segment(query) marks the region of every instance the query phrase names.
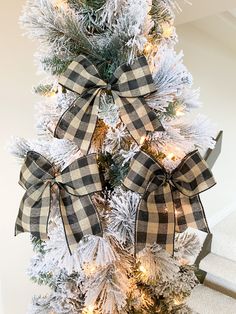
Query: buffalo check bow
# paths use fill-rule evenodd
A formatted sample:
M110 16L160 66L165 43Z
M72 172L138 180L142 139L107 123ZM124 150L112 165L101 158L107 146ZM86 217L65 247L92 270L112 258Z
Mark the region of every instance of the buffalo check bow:
M134 64L130 65L125 64L117 68L109 84L108 84L100 78L98 71L94 65L84 56L80 55L76 60L71 63L66 71L60 78L59 83L66 88L75 92L80 96L62 116L57 125L55 131L55 137L60 138L65 138L73 141L79 146L81 151L85 154L88 152L96 124L100 97L102 90L109 91L112 95L120 111L120 118L126 126L129 132L136 142L140 143L140 138L147 135L147 132L160 131L164 130L155 113L148 107L143 96L150 94L156 90L148 64L145 57L138 58Z
M146 245L155 243L159 244L169 252L173 254L175 232L182 232L189 227L195 228L207 232L209 231L205 216L203 207L199 197L200 193L212 187L215 183L213 176L206 163L201 157L198 151L193 151L184 158L181 163L172 173L168 173L160 164L145 153L141 151L136 154L133 160L128 174L124 181L124 186L129 189L142 195L142 197L137 211L135 236L136 234L136 252L141 251Z
M59 198L60 210L67 242L70 253L71 253L83 236L88 234L92 234L102 236L102 230L96 210L90 198L90 194L102 190L98 168L95 154L80 158L64 169L60 174L56 175L52 164L40 154L30 151L27 156L21 170L19 184L27 190L22 199L16 223L15 231L16 235L23 232L29 232L35 237L45 240L48 238L47 232L51 201L52 186L57 184Z

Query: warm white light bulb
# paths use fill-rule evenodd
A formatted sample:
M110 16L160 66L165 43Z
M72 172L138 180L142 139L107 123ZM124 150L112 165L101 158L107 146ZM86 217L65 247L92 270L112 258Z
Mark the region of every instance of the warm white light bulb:
M92 275L96 272L97 268L97 267L95 263L87 263L89 264L85 264L84 269L84 271L87 276L91 276Z
M174 158L174 154L173 153L169 153L167 156L168 159L171 160Z
M180 109L177 109L179 110L176 110L176 116L179 117L184 116L184 112Z
M166 23L162 25L163 35L164 38L170 38L173 32L173 26L172 26L167 23Z
M143 135L140 140L140 145L143 145L146 139L145 135L144 137Z
M90 311L94 311L94 307L95 306L91 305L89 306L88 307L89 312Z
M66 7L66 3L65 0L55 0L54 5L56 6L54 7L61 8L65 8Z
M148 42L145 46L144 49L145 54L147 54L147 55L151 53L153 51L154 47L152 43Z
M95 307L96 306L90 305L88 306L84 309L83 314L94 314Z
M146 273L146 270L144 266L140 265L139 270L140 272L145 273Z
M180 298L176 298L178 297L174 298L174 304L177 305L177 306L182 304L183 302L184 301Z

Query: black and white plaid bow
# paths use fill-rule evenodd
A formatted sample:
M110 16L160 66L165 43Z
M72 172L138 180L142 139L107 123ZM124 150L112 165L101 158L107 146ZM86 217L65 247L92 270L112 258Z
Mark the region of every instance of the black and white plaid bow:
M100 97L102 90L109 91L112 95L120 111L120 118L126 126L129 132L136 142L140 143L140 138L147 135L147 132L160 131L164 130L155 113L148 107L143 96L150 94L156 90L148 64L145 57L141 57L131 65L124 64L116 70L109 84L102 80L95 66L84 56L80 55L76 60L71 63L59 81L62 86L79 94L80 96L62 116L57 125L55 131L55 137L60 138L65 138L73 141L79 146L81 151L85 154L88 152L96 124Z
M213 176L206 163L201 157L198 151L194 151L186 156L178 167L171 173L167 173L165 169L148 155L142 151L136 154L136 155L131 163L131 167L127 176L124 181L124 186L129 189L142 195L136 218L136 252L140 251L148 244L158 243L164 247L168 252L173 253L175 232L182 232L189 227L195 228L207 232L209 231L205 216L203 207L199 197L200 193L212 187L215 183Z
M80 158L67 167L59 174L55 174L55 170L52 164L40 154L32 151L29 151L21 170L20 179L19 184L27 190L22 199L15 229L17 234L24 232L29 232L34 236L43 240L48 239L48 223L50 211L52 192L52 186L56 185L58 189L61 215L64 227L67 244L71 253L83 236L89 234L102 235L102 229L97 212L90 198L90 194L102 190L98 168L95 154Z

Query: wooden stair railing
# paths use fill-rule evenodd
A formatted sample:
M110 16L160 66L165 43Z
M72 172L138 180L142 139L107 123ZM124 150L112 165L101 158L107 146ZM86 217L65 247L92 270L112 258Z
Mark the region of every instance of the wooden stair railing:
M204 157L204 158L207 162L210 168L212 169L221 152L222 147L223 131L220 131L215 140L216 140L216 144L214 148L215 149L208 149Z
M204 157L204 158L207 162L210 168L212 169L221 152L222 147L223 131L220 131L215 140L216 140L216 144L214 148L215 149L208 149ZM206 238L203 245L202 249L195 262L196 266L199 267L201 260L205 257L211 252L211 248L213 235L209 233ZM207 273L201 270L197 270L196 274L200 282L203 283Z

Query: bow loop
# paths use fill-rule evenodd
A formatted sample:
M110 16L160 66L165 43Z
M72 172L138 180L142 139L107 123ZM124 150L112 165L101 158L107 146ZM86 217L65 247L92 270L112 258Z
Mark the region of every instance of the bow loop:
M129 172L124 181L125 187L143 195L137 211L136 234L136 251L140 251L148 244L157 243L161 245L168 251L173 253L173 247L175 232L182 232L188 227L192 227L204 231L209 231L203 208L199 198L199 193L213 186L215 182L212 174L205 162L197 151L192 152L185 157L181 163L172 173L168 173L162 166L148 155L142 151L137 153L131 163Z
M100 176L97 170L96 154L92 154L90 155L76 160L62 171L61 173L56 179L58 183L63 185L64 189L70 194L79 196L83 196L91 194L102 190L101 182L100 180Z
M40 154L33 152L29 152L21 171L21 183L26 187L26 192L22 200L16 223L16 234L23 232L29 232L34 236L43 240L47 239L47 230L49 217L51 208L52 187L55 183L57 187L57 194L60 207L61 216L64 226L65 234L70 252L73 250L84 235L89 234L102 235L102 229L97 211L90 198L90 194L100 191L102 188L95 154L90 155L76 160L59 174L55 173L52 164Z
M23 188L28 189L31 187L42 183L42 181L47 181L53 179L53 166L48 160L38 153L33 151L29 151L26 156L25 161L22 167L20 175L19 183Z
M173 171L172 175L172 179L176 187L180 192L186 196L191 197L195 196L201 193L210 188L216 184L213 175L206 162L200 155L197 150L192 152L185 157L177 168Z
M165 186L169 184L171 184L173 185L172 181L172 177L170 173L166 172L161 168L155 173L155 174L152 181L151 180L150 187L148 189L149 192L151 192L163 186Z
M112 88L121 97L130 98L134 98L144 96L156 91L152 76L146 58L142 56L137 59L133 64L123 64L115 71L111 80Z
M51 187L49 182L45 182L34 186L27 190L23 197L20 205L20 209L17 218L15 228L15 236L23 232L30 232L33 237L40 238L41 240L45 240L48 238L47 233L48 227L49 211L51 200Z
M161 166L157 163L145 153L141 151L134 156L136 157L131 160L130 170L123 183L125 187L131 190L140 194L143 194L148 189L149 192L151 192L157 188L157 186L155 182L156 178L155 174L156 175L162 175Z
M32 207L35 203L35 201L40 201L40 199L44 198L45 200L45 194L48 195L51 188L51 181L46 181L33 186L29 188L25 194L24 199L25 197L25 204L27 204L27 207Z
M71 63L63 75L60 77L59 82L60 84L68 89L77 93L80 95L87 91L89 89L98 88L96 87L101 87L105 88L107 84L101 79L99 74L95 66L84 56L80 55L76 60Z
M98 114L98 109L102 90L109 91L120 111L120 117L122 121L126 126L130 134L139 145L141 136L146 137L148 132L159 131L164 130L154 111L152 111L146 103L143 97L155 91L152 75L145 57L140 57L131 65L124 64L116 70L111 81L107 83L100 78L98 71L94 65L85 57L81 55L76 60L71 63L58 82L65 87L81 95L62 116L57 125L55 131L55 137L60 138L65 138L75 142L79 146L82 153L86 154L89 150L92 138L96 125Z

